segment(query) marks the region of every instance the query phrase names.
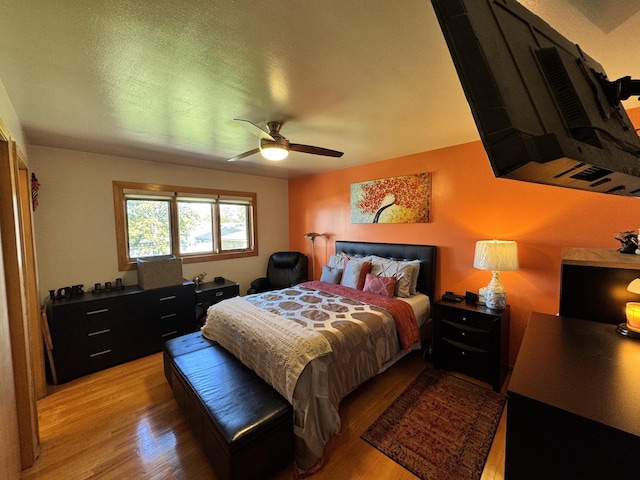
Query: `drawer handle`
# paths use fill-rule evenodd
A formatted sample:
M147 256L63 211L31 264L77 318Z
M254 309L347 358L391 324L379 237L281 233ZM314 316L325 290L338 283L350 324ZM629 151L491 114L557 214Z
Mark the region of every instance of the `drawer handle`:
M174 295L170 295L172 296L163 297L158 300L160 301L164 301L176 299L176 296Z
M463 322L464 321L467 321L467 318L466 317L462 317Z
M172 332L165 333L161 335L162 338L174 335L178 333L177 331L170 331Z
M461 354L462 356L466 356L466 352L464 351L462 351Z
M88 334L89 337L106 333L110 332L110 329L106 329L102 330L89 333Z
M88 356L91 358L99 356L106 354L111 353L112 350L111 349L107 349L107 350L102 351L91 354Z
M224 295L224 292L217 292L215 293L216 297L219 297Z
M464 337L466 336L466 332L461 332L461 336Z
M170 314L164 315L160 317L160 318L164 320L165 319L175 317L177 316L177 313L172 313Z
M86 315L90 315L102 313L108 312L110 310L107 308L103 308L105 309L94 310L96 311L90 311L86 312Z

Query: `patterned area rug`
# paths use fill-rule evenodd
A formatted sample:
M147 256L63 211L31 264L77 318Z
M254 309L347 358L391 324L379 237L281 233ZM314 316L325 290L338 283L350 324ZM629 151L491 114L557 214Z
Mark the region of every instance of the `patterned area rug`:
M487 387L480 386L429 367L422 372L363 434L362 438L393 460L420 478L426 480L479 480L506 401L506 396L497 393Z

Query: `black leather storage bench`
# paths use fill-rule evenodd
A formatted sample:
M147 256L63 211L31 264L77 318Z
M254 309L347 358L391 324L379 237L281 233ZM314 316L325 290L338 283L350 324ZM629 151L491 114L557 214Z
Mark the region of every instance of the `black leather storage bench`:
M293 418L292 407L281 395L217 343L204 338L199 331L166 341L163 352L165 376L172 388L174 396L190 427L201 444L220 479L240 479L263 478L285 467L293 459Z

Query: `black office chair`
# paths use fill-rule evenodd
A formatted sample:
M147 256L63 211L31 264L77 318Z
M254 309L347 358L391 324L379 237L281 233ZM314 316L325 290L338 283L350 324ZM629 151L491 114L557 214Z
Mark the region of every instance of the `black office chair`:
M267 268L266 277L260 277L251 282L250 288L248 289L247 294L252 294L284 288L289 287L308 280L308 257L300 252L286 251L288 252L277 252L272 254L269 259Z

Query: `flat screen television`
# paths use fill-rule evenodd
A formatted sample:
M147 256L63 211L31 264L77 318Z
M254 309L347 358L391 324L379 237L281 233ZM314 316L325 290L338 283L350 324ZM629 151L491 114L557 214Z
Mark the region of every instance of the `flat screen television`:
M596 192L640 197L640 140L620 101L640 93L640 81L626 77L609 82L602 66L540 18L514 0L431 0L495 176Z

